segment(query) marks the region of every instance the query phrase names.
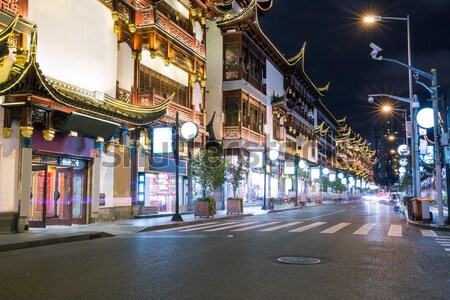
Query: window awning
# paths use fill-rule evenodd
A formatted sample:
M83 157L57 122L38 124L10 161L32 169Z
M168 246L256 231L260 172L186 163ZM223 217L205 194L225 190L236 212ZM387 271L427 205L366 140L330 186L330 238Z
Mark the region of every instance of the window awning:
M109 141L115 133L120 124L113 122L82 114L81 113L73 112L64 122L60 129L61 132L68 132L73 131L77 132L81 136L94 138L101 137L106 141Z

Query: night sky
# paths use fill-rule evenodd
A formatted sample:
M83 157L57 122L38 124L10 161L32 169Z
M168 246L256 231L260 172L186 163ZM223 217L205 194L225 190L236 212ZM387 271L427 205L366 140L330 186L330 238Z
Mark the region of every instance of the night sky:
M322 100L337 119L347 116L347 123L357 132L368 138L371 129L379 127L386 120L381 117L376 105L367 103L367 95L373 93L384 93L408 98L408 70L394 63L376 61L371 58L369 44L373 42L382 48L381 55L407 63L407 46L406 21L383 21L368 26L360 21L360 17L370 12L375 15L404 18L410 14L412 66L429 73L432 67L437 69L438 82L441 87L440 94L446 94L450 101L450 0L329 0L303 1L297 0L274 0L273 7L259 20L263 31L286 58L294 56L299 50L303 42L307 42L305 57L305 69L307 74L318 87L324 86L331 81L329 91ZM421 100L421 106L429 105L430 94L421 86L414 83L414 91ZM396 102L397 108L405 108L409 105ZM422 82L431 85L430 80L421 77Z

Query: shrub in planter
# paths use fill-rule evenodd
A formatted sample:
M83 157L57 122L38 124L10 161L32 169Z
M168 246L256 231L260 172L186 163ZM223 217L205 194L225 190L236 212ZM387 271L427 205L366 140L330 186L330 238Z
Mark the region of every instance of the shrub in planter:
M210 216L211 216L215 215L216 211L216 202L214 198L212 197L200 197L202 198L197 198L196 201L204 202L208 202L208 211Z

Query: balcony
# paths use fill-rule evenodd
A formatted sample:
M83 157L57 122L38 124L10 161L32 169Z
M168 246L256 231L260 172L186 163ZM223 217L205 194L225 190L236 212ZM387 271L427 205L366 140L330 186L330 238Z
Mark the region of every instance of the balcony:
M171 119L175 119L176 112L180 113L179 114L180 121L191 121L195 123L199 126L205 126L205 121L204 112L199 112L192 108L189 108L183 105L179 104L175 102L170 102L165 116L169 116ZM155 93L153 92L146 94L139 94L139 104L145 107L150 107L162 103L166 98ZM131 93L125 90L118 88L118 99L128 103L130 103Z
M194 36L190 34L171 20L160 11L147 10L142 13L141 23L138 24L142 26L156 25L177 40L204 58L205 58L205 46L202 42L197 40Z
M253 131L245 127L241 126L224 126L224 136L223 134L224 139L242 139L249 142L253 142L258 144L261 145L265 144L265 136L262 134Z

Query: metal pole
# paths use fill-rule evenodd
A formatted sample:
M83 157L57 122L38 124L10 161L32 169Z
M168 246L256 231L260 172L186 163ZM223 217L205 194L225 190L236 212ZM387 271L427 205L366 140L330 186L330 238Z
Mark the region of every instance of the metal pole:
M443 216L442 186L442 175L441 152L440 133L439 114L438 93L437 76L437 72L434 68L431 70L432 76L432 84L431 88L433 92L432 95L432 101L434 121L434 129L435 151L436 181L435 179L436 199L438 207L438 225L440 226L444 225Z
M173 215L171 220L174 221L184 221L179 213L179 115L177 110L176 114L175 135L174 139L175 141L175 148L174 150L176 163L175 161L176 178L175 180L176 186L176 199L175 206L176 210L174 215Z
M450 203L449 199L450 183L450 177L449 179L450 173L450 165L445 161L446 178L445 179L446 183L447 201L447 211L450 212ZM444 105L444 116L445 116L444 120L445 132L449 133L448 132L449 124L450 126L448 103L445 94L443 99ZM450 225L450 219L449 214L448 214L446 222L447 225Z
M413 180L413 197L421 197L421 182L420 177L419 156L418 133L419 131L416 117L419 106L415 107L412 102L410 107L411 125L411 141L412 163L413 170L412 174ZM410 16L408 15L406 16L407 30L407 44L408 66L411 67L412 65L411 50L410 20ZM414 98L413 85L413 79L412 72L411 68L408 68L409 90L409 98Z
M263 210L267 210L268 209L266 203L266 192L267 172L267 168L266 164L267 158L267 149L266 145L264 145L263 160L264 178L264 184L263 201L263 205L261 209Z

